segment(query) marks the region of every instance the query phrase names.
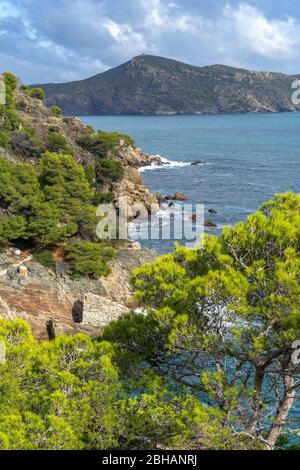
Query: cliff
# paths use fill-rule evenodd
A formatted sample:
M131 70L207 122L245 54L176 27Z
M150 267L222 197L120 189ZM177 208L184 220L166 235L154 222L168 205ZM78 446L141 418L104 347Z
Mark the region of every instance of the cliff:
M106 324L135 307L130 282L131 270L155 259L156 254L149 250L141 250L139 244L128 240L111 242L109 248L114 248L117 254L109 264L112 271L107 277L88 273L75 277L72 266L67 257L68 249L78 243L103 247L96 238L96 220L87 216L96 213L97 197L111 197L117 207L119 196L127 196L129 205L142 201L149 209L152 204L158 204L158 198L145 187L138 169L151 163L152 157L136 147L129 137L114 133L99 133L88 128L77 118L64 118L44 105L43 100L32 97L27 90L15 90L9 108L1 109L0 134L3 143L0 152L0 318L13 319L20 318L28 321L36 338L43 339L48 337L46 323L53 320L56 334L63 332L73 334L79 331L84 331L92 335L98 335ZM44 232L57 214L63 217L55 222L55 231L61 230L72 216L76 216L78 211L83 218L80 224L71 226L72 231L56 241L44 241L34 234ZM74 183L69 192L63 193L71 197L73 212L67 215L68 203L64 198L60 199L48 218L44 218L44 211L40 211L40 217L33 222L36 208L49 196L48 201L56 200L57 193L69 186L71 179ZM42 174L43 157L50 152L54 159L48 169L48 184L57 183L51 194L47 196ZM36 255L43 252L54 262L47 267ZM16 235L21 220L27 227L33 227L33 233L29 230ZM81 195L80 184L87 197L85 205L80 205ZM62 161L67 165L64 174L60 165ZM91 142L97 146L91 148L86 145ZM106 172L107 168L113 170L110 175ZM17 222L11 229L11 221Z
M18 257L9 252L0 255L0 318L12 320L18 318L26 320L31 326L34 336L40 339L48 339L46 324L50 319L54 321L56 333L74 334L78 332L85 332L94 336L99 335L104 327L111 321L116 319L123 314L136 307L130 283L130 274L133 269L154 260L157 255L152 250L135 250L135 245L128 242L127 246L119 250L117 256L111 263L112 272L108 277L95 280L84 278L74 280L70 275L67 264L57 258L54 270L47 269L32 259L31 253L25 252Z

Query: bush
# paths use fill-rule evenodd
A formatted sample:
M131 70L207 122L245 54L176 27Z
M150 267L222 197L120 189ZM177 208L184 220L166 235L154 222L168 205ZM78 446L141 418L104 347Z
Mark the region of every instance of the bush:
M87 125L86 127L88 131L90 134L94 134L96 133L95 128L91 125Z
M84 168L87 180L88 180L91 185L94 183L95 179L95 172L92 164L88 163Z
M34 98L38 99L42 101L44 101L45 97L45 93L43 89L36 87L38 88L35 88L31 89L30 94L31 97Z
M9 144L9 139L10 141L9 134L9 133L5 131L1 131L0 134L0 147L2 147L7 148L7 147Z
M107 247L100 243L84 242L78 242L69 246L67 250L66 260L70 262L73 274L76 276L88 276L94 278L98 278L102 276L107 276L110 274L111 270L107 263L109 261L115 256L115 250L111 248Z
M103 193L101 192L97 192L94 199L94 203L97 205L105 203L109 203L113 202L114 198L114 193L112 192Z
M62 109L58 106L52 106L51 109L52 114L56 115L57 116L61 116L63 113Z
M59 133L60 131L60 127L57 125L51 125L48 130L49 130L49 133Z
M26 94L30 94L31 93L31 89L30 89L29 85L25 84L22 84L20 88L20 89L26 93Z
M114 182L115 182L123 178L124 174L124 169L121 163L112 159L107 158L109 159L104 159L100 160L97 164L96 171L97 180L101 182L105 180L105 179L109 179Z
M36 252L34 255L34 257L35 261L36 261L42 265L47 268L52 268L56 265L55 264L52 252L48 250L41 250L43 251Z
M104 158L115 151L122 141L129 146L135 146L134 141L127 135L116 132L108 132L100 131L96 134L92 132L93 128L89 127L89 134L82 136L77 140L77 144L83 148L89 151L99 157Z
M66 138L60 133L58 132L51 132L46 138L46 147L48 151L53 152L63 152L67 150L67 142Z
M29 136L26 132L18 131L14 131L10 137L10 144L14 153L21 156L28 158L29 157L36 157L40 156L41 152L40 148Z

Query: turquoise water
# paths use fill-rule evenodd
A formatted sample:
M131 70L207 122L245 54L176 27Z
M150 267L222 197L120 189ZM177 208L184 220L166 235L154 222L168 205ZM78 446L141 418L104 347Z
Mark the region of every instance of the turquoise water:
M206 218L216 223L218 228L209 231L219 234L225 224L232 224L244 219L264 202L272 198L275 193L290 191L300 192L300 113L286 113L282 114L257 114L210 116L139 117L82 117L84 123L93 125L96 129L115 130L130 134L142 149L152 154L158 154L171 161L184 163L200 160L207 164L199 166L185 166L180 164L171 168L158 168L143 172L144 181L153 192L159 192L166 195L181 191L185 193L191 203L204 203L206 210L213 208L218 211L217 215L206 214ZM170 252L173 248L173 241L154 241L145 243L161 252ZM290 426L299 428L300 403L298 399L290 416L291 420ZM300 437L295 441L300 444Z
M143 179L153 192L159 192L165 195L183 191L191 203L204 203L207 211L211 207L219 212L215 215L208 214L204 217L215 223L219 229L209 229L211 233L219 233L224 225L235 223L243 219L276 193L289 191L300 192L300 113L284 113L282 114L260 114L200 116L144 117L139 116L87 117L81 119L87 124L91 124L97 129L122 131L131 135L142 149L152 154L158 154L174 162L191 162L199 159L206 164L198 166L175 166L171 168L160 168L143 172ZM168 252L173 250L173 241L154 241L145 243L162 252Z

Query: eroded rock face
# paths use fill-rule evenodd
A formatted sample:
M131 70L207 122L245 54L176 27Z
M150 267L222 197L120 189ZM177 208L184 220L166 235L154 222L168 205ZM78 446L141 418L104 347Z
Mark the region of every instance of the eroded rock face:
M122 304L117 303L103 296L99 296L89 293L84 296L83 307L83 325L86 325L98 328L104 328L111 322L116 320L126 313L127 313L131 310Z
M85 332L93 336L100 334L104 326L135 307L132 288L130 284L130 274L133 269L155 259L156 253L150 250L121 249L111 265L112 271L109 277L96 280L92 280L84 278L75 280L71 279L66 268L62 263L58 263L56 272L49 270L32 260L22 264L21 274L19 267L14 267L16 259L13 255L8 253L0 255L0 318L12 320L18 318L28 321L36 338L42 340L48 337L46 324L50 319L54 320L56 333L74 334L78 332ZM24 257L28 254L24 253Z

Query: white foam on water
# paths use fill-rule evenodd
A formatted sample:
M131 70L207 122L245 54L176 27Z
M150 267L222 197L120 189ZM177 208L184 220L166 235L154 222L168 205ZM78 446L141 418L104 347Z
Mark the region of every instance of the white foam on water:
M196 166L200 166L209 164L210 163L201 162L197 163L191 162L176 161L172 161L160 156L161 155L156 155L154 158L160 159L161 164L159 164L154 160L153 160L151 165L145 166L140 168L139 171L142 173L146 171L151 171L165 169L173 169L186 167L194 165Z

